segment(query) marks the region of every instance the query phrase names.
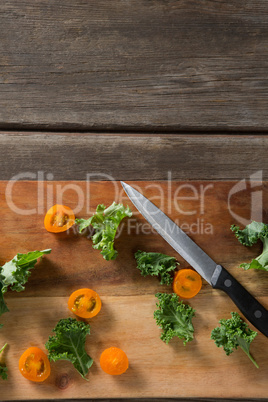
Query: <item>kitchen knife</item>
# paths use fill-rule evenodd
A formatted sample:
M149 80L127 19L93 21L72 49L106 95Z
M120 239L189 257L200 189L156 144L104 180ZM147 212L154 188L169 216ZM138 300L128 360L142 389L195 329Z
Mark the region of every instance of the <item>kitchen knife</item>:
M213 287L213 288L222 290L227 293L248 320L260 331L268 337L268 311L222 266L214 262L194 241L157 207L150 201L140 193L128 184L121 182L122 185L127 195L138 210L160 235Z

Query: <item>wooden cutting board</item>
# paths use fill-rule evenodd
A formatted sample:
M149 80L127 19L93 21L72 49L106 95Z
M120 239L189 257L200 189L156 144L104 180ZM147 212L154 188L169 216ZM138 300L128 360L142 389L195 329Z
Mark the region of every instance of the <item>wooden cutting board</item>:
M4 326L0 331L0 344L9 343L4 355L10 373L8 381L0 381L1 400L81 398L160 397L184 397L267 398L268 357L267 338L259 333L251 346L252 354L261 367L256 369L241 349L228 356L210 340L211 330L217 326L219 318L230 318L230 311L239 311L225 293L212 289L204 280L202 291L188 303L196 310L196 316L193 320L196 338L185 346L177 339L173 339L168 346L159 339L160 331L153 318L156 300L154 294L159 291L171 292L171 287L161 286L156 278L141 276L135 264L134 253L138 250L162 252L176 257L183 268L188 265L159 235L155 234L124 194L118 182L96 182L91 184L83 182L15 182L13 186L6 182L0 182L1 225L0 229L1 243L0 264L2 265L16 254L38 249L52 248L52 253L39 262L34 269L24 292L18 293L9 291L5 298L10 311L1 316L0 321ZM262 184L262 197L252 197L251 188L237 192L234 188L235 182L135 182L138 188L173 219L177 221L212 258L223 265L268 309L268 277L266 272L244 271L238 265L250 260L260 252L261 244L248 249L239 244L230 230L230 225L241 218L251 219L251 208L256 216L263 211L263 220L267 219L267 184ZM70 363L63 361L51 364L52 370L50 378L42 384L33 383L23 378L18 370L18 360L23 351L33 344L45 350L44 345L59 319L72 316L67 307L67 301L71 292L82 287L88 287L98 291L104 305L98 316L90 320L91 334L87 339L86 350L95 359L87 381L83 380ZM43 220L46 209L58 201L61 194L63 203L75 209L77 217L89 217L99 203L111 204L114 200L129 204L135 215L122 223L115 244L119 254L115 261L105 261L86 236L79 235L76 230L56 235L46 232L43 225ZM114 377L103 373L98 362L101 352L109 346L118 346L127 353L131 365L123 376Z

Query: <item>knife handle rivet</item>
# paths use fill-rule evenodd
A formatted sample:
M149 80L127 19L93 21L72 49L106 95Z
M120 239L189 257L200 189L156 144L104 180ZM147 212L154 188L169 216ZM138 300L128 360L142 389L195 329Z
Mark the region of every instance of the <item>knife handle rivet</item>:
M259 310L257 310L254 312L254 316L257 318L261 318L262 314L263 313Z
M230 279L226 279L224 282L224 284L226 287L230 287L232 285L232 281Z

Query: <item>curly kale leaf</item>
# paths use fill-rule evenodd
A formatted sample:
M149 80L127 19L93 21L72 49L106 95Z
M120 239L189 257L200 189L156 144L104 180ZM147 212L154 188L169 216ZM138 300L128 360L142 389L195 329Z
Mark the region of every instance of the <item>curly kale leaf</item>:
M34 268L34 267L39 257L40 258L45 254L49 254L51 251L51 249L40 251L35 251L24 254L19 253L10 261L4 264L0 269L0 315L8 311L8 309L5 303L3 295L10 288L11 290L19 292L25 289L24 285L27 282L30 275L30 269Z
M66 318L59 321L53 331L56 335L50 336L45 346L49 353L48 358L53 361L62 360L69 360L84 379L93 363L93 359L86 353L85 346L86 337L90 332L90 326L84 322L71 318Z
M192 319L195 315L195 311L191 306L187 305L180 301L177 295L173 293L173 294L158 293L155 295L158 299L159 303L155 305L159 308L154 313L154 317L158 326L163 330L160 337L164 342L168 344L173 337L177 337L184 340L184 346L188 342L193 340L194 326L193 328Z
M2 290L3 288L3 286L0 279L0 316L4 313L9 311L9 310L5 302ZM3 325L4 324L0 324L0 329ZM0 277L1 279L1 275Z
M250 263L244 263L239 265L246 270L251 269L256 269L268 271L268 225L261 222L257 222L253 221L242 230L238 226L232 225L231 229L235 234L240 243L246 246L251 246L259 240L263 241L263 250L261 254L257 258L253 259Z
M268 236L268 224L265 224L260 222L252 221L250 224L245 227L246 228L242 230L237 226L233 225L232 224L231 229L235 234L240 243L246 246L251 246L256 243L259 239L267 238Z
M0 376L3 380L7 380L8 376L8 368L5 366L0 366Z
M119 225L124 217L131 217L132 213L127 205L126 209L122 204L116 204L114 201L107 209L105 205L101 204L97 205L96 213L90 218L86 220L84 219L76 219L76 224L78 224L80 233L90 225L94 228L95 232L92 237L93 244L93 248L100 250L102 255L105 260L114 260L117 256L118 252L114 248L114 241L116 234L117 229Z
M6 380L8 377L8 369L5 364L0 364L0 377L4 380ZM3 352L7 345L7 342L0 350L0 356L2 352Z
M221 319L219 322L221 327L214 328L211 333L211 339L214 340L217 347L223 347L224 350L227 356L230 355L233 351L239 347L243 350L257 368L260 368L249 352L250 345L251 343L257 335L257 332L251 330L245 322L241 318L237 312L231 312L232 318L228 319Z
M140 250L135 253L135 258L137 262L137 268L140 269L141 275L144 276L150 275L153 276L159 276L161 284L166 284L168 285L172 283L173 277L169 274L174 271L176 267L180 263L177 263L175 258L164 254L152 252L145 252Z

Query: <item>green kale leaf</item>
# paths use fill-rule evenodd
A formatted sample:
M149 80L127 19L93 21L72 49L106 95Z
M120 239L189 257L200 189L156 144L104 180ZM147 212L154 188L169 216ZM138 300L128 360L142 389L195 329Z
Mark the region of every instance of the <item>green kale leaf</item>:
M4 300L2 289L3 289L3 286L1 282L1 279L0 280L0 316L4 313L9 311L9 310ZM0 329L3 325L4 324L0 324ZM0 277L1 278L1 275Z
M102 255L105 260L113 260L117 257L118 253L114 248L114 241L116 234L117 229L120 223L124 217L131 217L132 213L127 205L126 209L122 204L116 204L114 201L107 209L105 205L101 204L97 205L96 213L90 218L86 220L84 219L76 219L76 224L78 224L80 233L90 225L94 228L94 234L92 235L93 247L95 249L101 250Z
M7 380L8 376L8 368L5 366L0 366L0 376L3 380Z
M93 363L93 359L86 353L85 347L86 335L90 333L90 325L72 318L66 318L59 321L53 331L56 335L50 336L45 346L49 353L48 356L51 361L64 360L69 360L84 379Z
M251 343L257 335L257 332L251 330L245 322L241 318L237 312L231 312L232 318L228 319L221 319L219 322L220 326L213 329L211 333L211 339L214 340L217 347L223 347L224 350L227 356L231 354L233 351L239 347L243 350L256 367L260 368L249 352L250 345Z
M8 377L8 369L5 364L2 364L1 362L0 367L0 377L4 380L6 380ZM3 352L7 345L7 342L0 350L0 356L2 352Z
M173 337L177 337L184 340L184 346L188 342L193 340L194 326L193 328L192 319L195 314L195 310L191 307L183 303L175 293L172 294L158 293L154 296L156 296L160 302L155 305L159 308L154 313L154 317L158 326L163 330L160 337L164 342L168 344Z
M242 263L240 266L246 270L251 269L256 269L268 271L268 224L253 221L242 230L238 226L232 225L231 229L235 234L240 243L246 246L251 246L259 240L263 241L263 250L261 254L257 258L253 259L250 263Z
M135 254L135 258L137 262L137 268L140 269L141 275L144 276L150 275L153 276L159 276L161 284L166 284L168 285L172 283L173 277L169 274L174 271L177 265L180 265L176 261L175 257L171 257L167 255L159 253L151 252L137 251Z
M39 257L40 258L45 254L49 254L51 251L51 249L40 251L35 251L24 254L18 254L10 261L4 264L0 269L0 315L5 312L9 311L5 303L3 295L10 288L11 290L19 292L24 290L25 288L23 285L27 282L30 275L30 269L34 268L34 267Z

